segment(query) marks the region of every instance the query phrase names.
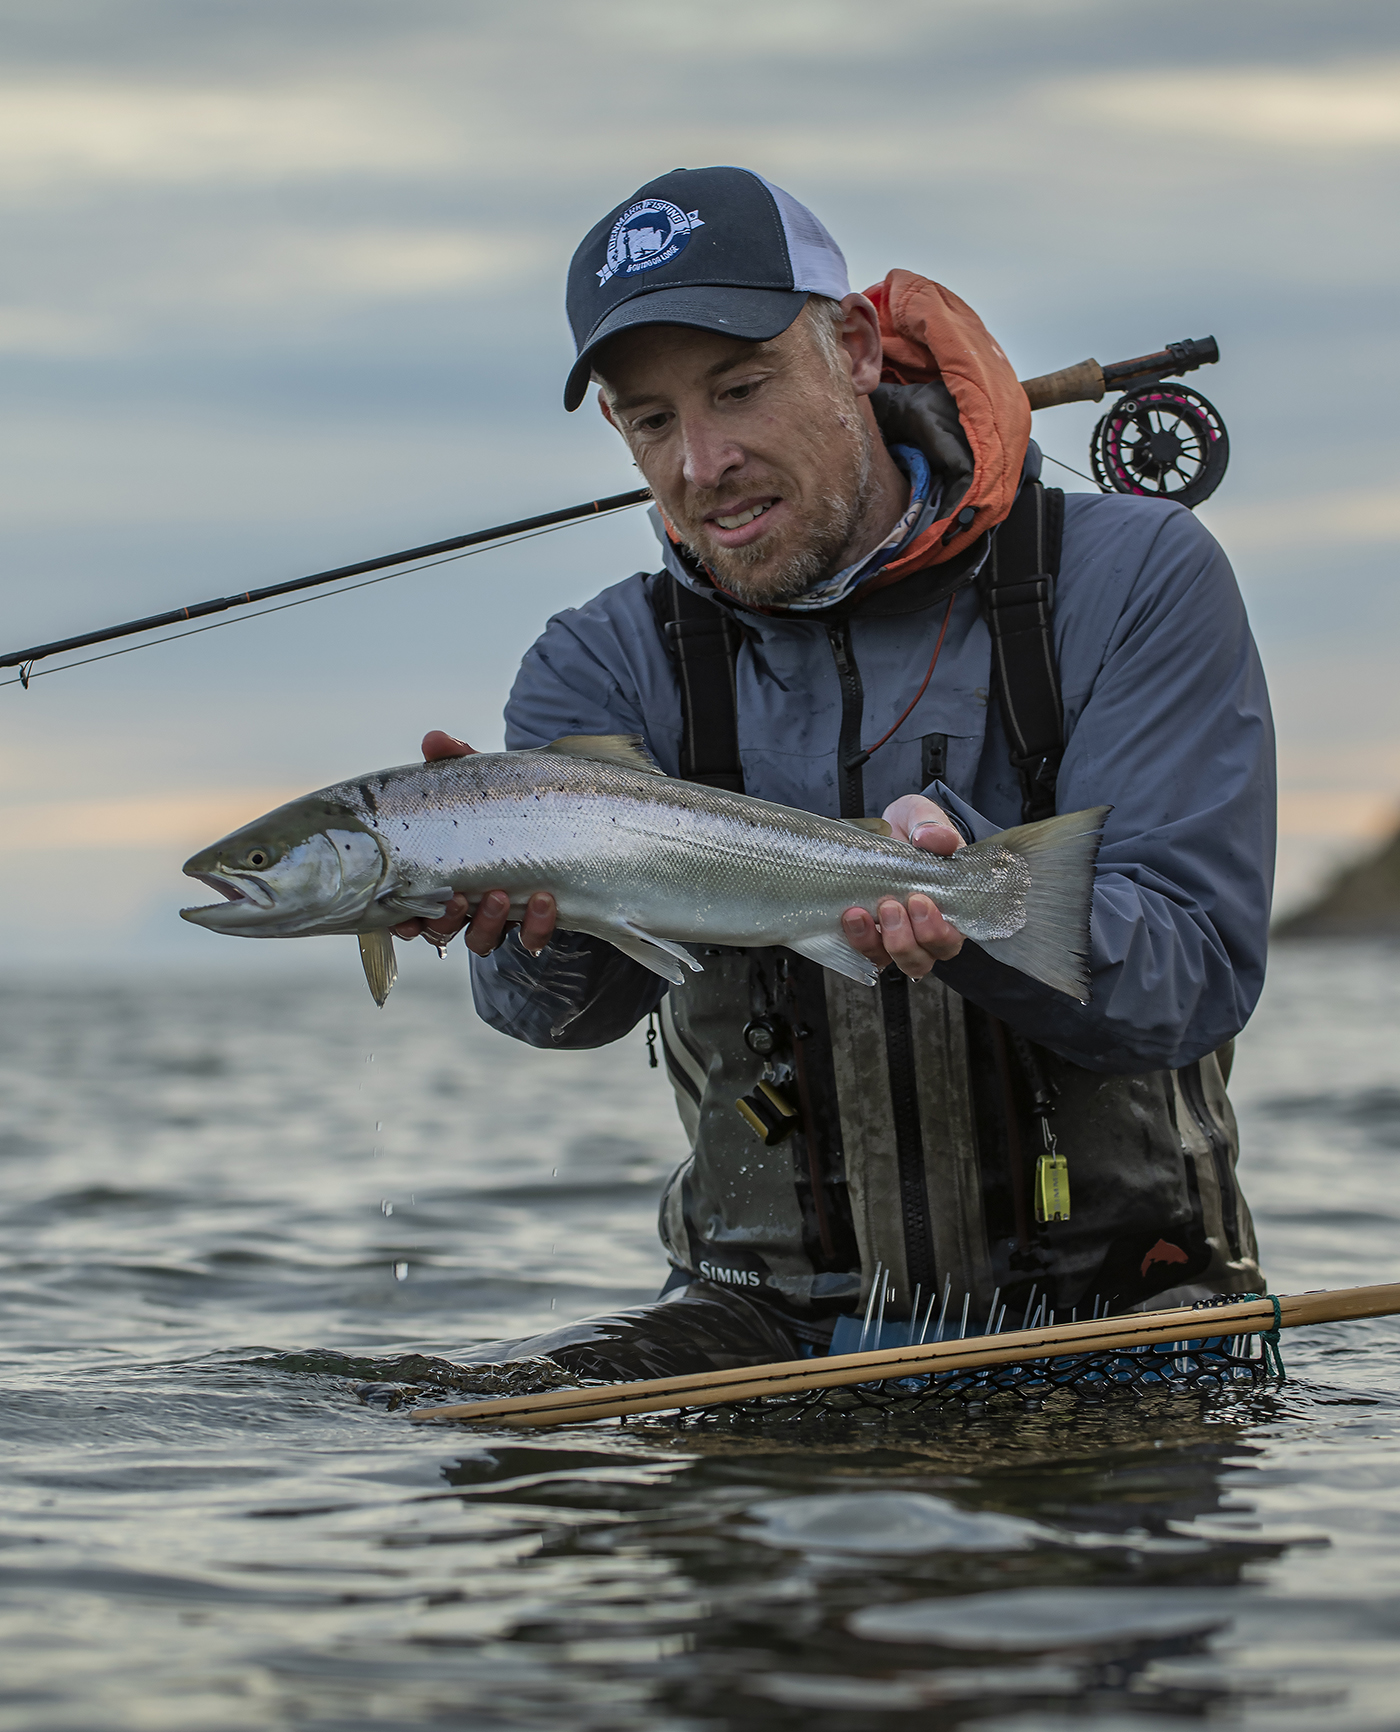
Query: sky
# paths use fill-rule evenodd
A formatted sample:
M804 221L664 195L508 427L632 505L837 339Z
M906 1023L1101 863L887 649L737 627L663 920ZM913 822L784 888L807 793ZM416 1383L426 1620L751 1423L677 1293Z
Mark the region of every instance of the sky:
M1171 7L1110 0L530 0L0 0L0 637L6 650L635 486L626 452L590 406L569 417L559 402L572 351L563 311L563 276L581 234L637 186L672 167L737 162L791 189L839 238L860 287L901 266L938 279L974 305L1023 376L1215 334L1223 361L1191 378L1225 415L1233 458L1223 486L1199 513L1232 555L1269 673L1279 722L1283 801L1281 905L1297 902L1336 861L1374 844L1400 810L1400 520L1395 185L1400 156L1400 16L1391 0L1180 0ZM0 692L0 950L11 962L160 961L219 968L246 950L178 921L186 854L285 797L413 756L429 726L496 747L513 670L549 614L656 560L644 515L633 513ZM1082 470L1097 408L1081 405L1039 412L1034 434L1048 454Z

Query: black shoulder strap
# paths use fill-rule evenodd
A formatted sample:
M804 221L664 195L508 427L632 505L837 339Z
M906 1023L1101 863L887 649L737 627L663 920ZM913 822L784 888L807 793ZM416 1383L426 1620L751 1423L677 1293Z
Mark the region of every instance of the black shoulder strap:
M1023 794L1023 821L1033 821L1054 814L1056 781L1064 746L1062 701L1052 633L1054 586L1059 567L1063 522L1063 493L1034 481L1024 484L1010 513L992 536L990 555L979 579L982 605L992 639L992 681L1009 739L1011 761L1020 776Z
M735 664L742 639L741 629L728 613L679 582L671 573L662 571L649 580L650 601L664 642L676 662L683 718L679 772L682 778L733 792L745 791L739 752Z

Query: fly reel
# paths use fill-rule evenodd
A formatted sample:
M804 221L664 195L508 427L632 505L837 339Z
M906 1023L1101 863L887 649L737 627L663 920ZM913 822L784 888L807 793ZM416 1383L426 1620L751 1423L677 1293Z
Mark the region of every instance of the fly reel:
M1033 409L1074 401L1100 401L1109 389L1127 390L1097 423L1090 442L1091 474L1102 490L1159 497L1191 508L1212 495L1225 475L1229 456L1228 436L1220 413L1199 391L1164 380L1219 360L1219 349L1214 337L1169 344L1163 351L1104 366L1091 359L1061 372L1022 382Z
M1229 453L1228 435L1219 412L1201 393L1176 384L1157 384L1121 397L1096 425L1090 443L1091 473L1104 491L1152 495L1193 508L1216 490L1226 471Z

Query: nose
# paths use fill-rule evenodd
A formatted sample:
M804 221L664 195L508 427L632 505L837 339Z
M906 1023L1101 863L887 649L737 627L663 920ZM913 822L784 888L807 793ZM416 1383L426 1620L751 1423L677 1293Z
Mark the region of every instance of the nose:
M713 490L719 487L727 476L743 467L747 454L728 429L709 416L702 413L686 417L681 426L684 453L683 470L686 483L696 489Z

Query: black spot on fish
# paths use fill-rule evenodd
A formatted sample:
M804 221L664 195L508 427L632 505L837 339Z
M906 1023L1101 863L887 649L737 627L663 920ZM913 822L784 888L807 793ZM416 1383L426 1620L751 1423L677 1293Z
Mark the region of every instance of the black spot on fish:
M402 827L405 829L409 828L408 822L406 820L402 822Z

